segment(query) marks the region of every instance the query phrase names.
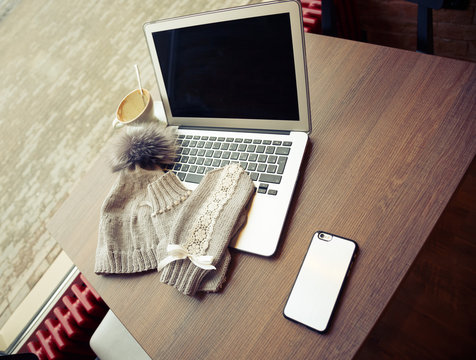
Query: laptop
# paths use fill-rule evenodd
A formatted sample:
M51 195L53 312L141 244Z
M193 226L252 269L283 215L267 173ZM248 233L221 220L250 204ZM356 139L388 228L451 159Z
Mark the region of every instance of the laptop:
M238 161L250 175L257 189L250 208L246 225L230 246L240 250L264 256L272 256L276 251L291 200L311 128L310 112L301 7L299 1L274 1L152 22L144 24L144 30L168 125L177 126L181 148L175 164L170 167L190 189L194 189L208 171Z

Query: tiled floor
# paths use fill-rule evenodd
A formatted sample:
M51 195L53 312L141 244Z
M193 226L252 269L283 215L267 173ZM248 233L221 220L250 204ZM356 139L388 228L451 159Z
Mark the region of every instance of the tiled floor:
M0 0L0 146L2 153L0 160L0 291L0 329L61 251L45 228L47 222L94 160L103 144L112 134L111 122L117 105L121 98L136 86L134 63L139 64L144 88L156 91L155 80L142 30L143 22L255 2L246 0L191 0L171 1L144 0L112 2L108 1L64 1Z

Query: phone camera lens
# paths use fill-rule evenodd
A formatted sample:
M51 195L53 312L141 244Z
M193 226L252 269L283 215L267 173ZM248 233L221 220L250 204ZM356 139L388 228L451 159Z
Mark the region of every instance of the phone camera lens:
M318 238L325 241L329 241L332 240L332 236L328 234L324 233L319 233L318 237L320 237Z

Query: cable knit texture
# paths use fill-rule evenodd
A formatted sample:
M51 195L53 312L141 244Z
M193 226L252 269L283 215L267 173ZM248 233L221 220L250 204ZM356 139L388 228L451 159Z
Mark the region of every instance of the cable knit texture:
M232 237L236 235L246 221L247 211L246 207L254 191L254 185L250 178L238 164L232 164L222 168L210 171L193 192L185 187L172 171L164 174L162 170L145 170L139 167L134 170L126 169L122 171L102 206L95 269L96 273L132 273L154 269L166 258L168 262L158 269L161 273L160 281L175 287L185 294L192 295L197 291L216 291L222 286L231 257L227 249L228 244ZM189 256L182 259L171 259L167 247L171 244L180 245ZM189 259L193 256L210 257L213 270L198 267Z

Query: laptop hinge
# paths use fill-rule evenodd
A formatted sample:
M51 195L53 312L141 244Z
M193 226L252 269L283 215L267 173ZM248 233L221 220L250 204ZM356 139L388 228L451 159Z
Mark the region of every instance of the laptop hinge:
M270 134L289 135L291 132L287 130L281 130L255 129L229 128L211 127L189 126L179 126L179 129L194 130L220 131L233 132L257 133Z

